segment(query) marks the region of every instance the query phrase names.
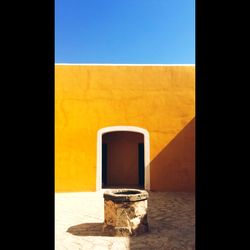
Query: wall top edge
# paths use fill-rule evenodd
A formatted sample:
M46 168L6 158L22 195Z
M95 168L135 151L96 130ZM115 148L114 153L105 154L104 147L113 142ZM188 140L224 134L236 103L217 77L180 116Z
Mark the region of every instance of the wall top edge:
M94 64L89 63L91 64L77 63L55 63L55 65L61 65L78 66L195 66L195 64L95 64L93 63Z

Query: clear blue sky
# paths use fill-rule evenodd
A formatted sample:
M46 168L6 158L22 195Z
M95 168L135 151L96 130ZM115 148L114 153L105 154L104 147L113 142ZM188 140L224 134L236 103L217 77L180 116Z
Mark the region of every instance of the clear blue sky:
M195 64L195 0L55 0L55 63L116 63L147 64Z

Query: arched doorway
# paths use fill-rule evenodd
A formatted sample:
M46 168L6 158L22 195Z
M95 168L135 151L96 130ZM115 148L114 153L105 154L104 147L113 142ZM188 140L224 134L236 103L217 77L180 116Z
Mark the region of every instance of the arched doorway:
M97 136L97 176L96 189L117 187L118 188L144 188L150 190L149 142L149 134L147 130L138 127L130 126L116 126L114 127L108 127L99 130Z

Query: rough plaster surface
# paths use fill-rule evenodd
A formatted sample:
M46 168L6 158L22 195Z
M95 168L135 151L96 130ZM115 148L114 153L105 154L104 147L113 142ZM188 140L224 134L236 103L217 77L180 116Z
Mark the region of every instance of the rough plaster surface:
M60 192L67 191L96 191L96 155L97 131L103 127L114 126L135 126L148 129L150 137L151 190L184 191L194 191L194 132L195 100L195 66L117 66L55 65L55 179L56 191Z

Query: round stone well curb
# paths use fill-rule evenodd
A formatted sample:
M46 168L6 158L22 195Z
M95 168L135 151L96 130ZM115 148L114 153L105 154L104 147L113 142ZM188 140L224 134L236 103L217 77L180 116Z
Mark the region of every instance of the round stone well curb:
M144 190L134 189L116 189L107 191L103 193L104 201L104 224L103 229L108 235L115 236L127 236L138 235L148 231L149 230L147 218L147 201L149 196L148 192Z

